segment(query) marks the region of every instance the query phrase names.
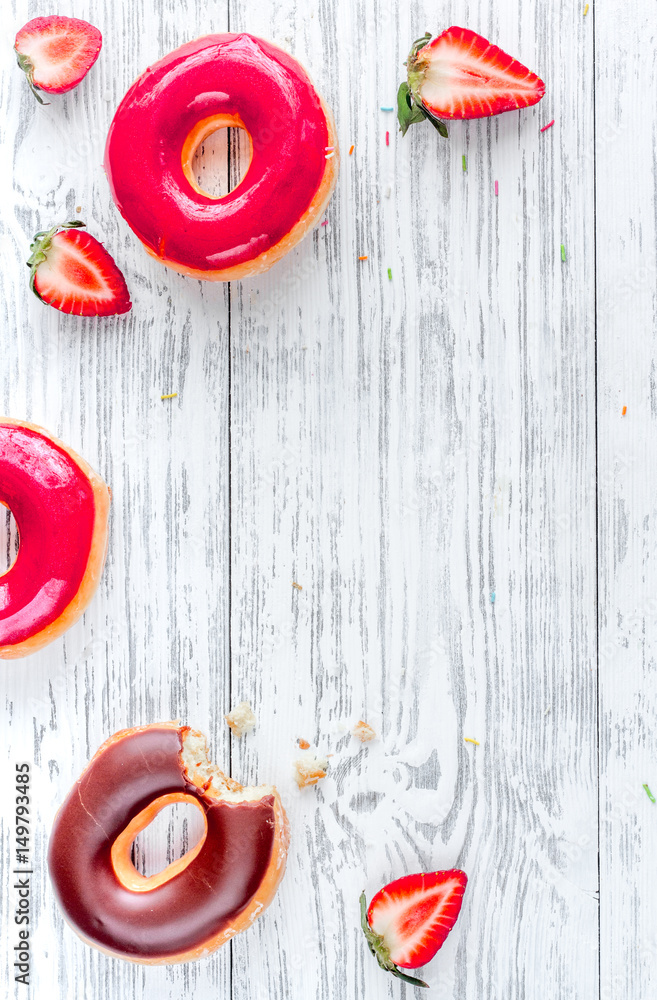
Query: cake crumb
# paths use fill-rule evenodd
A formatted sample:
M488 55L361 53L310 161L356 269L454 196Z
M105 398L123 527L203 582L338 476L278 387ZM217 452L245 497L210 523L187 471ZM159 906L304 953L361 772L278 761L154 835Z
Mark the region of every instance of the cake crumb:
M255 728L256 722L256 718L248 702L242 700L231 712L224 716L233 734L238 737L250 732Z
M354 727L352 731L352 735L363 743L371 741L376 738L376 733L373 728L361 719Z
M300 737L297 741L298 745L300 749L306 750L310 748L310 743L306 740Z
M303 753L294 761L295 779L300 788L317 784L319 780L323 779L326 775L328 767L328 761L326 757L311 750L308 750Z

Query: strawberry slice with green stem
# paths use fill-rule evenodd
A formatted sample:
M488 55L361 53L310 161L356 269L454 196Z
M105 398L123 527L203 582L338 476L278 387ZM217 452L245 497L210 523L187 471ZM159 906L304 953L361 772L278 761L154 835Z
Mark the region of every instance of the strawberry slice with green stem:
M65 313L82 316L102 316L124 313L131 309L130 296L123 275L103 245L88 233L80 230L85 224L78 219L36 234L30 248L32 252L27 264L30 269L30 286L39 299Z
M376 893L367 908L365 893L360 896L361 925L371 952L376 958L381 968L408 983L420 987L428 987L426 983L403 972L404 968L414 969L427 964L441 947L458 918L468 877L461 870L454 870L409 875L392 882Z
M443 136L447 137L447 130L442 119L477 119L534 105L544 97L545 86L542 80L518 61L470 29L452 26L434 39L427 33L413 44L407 60L407 80L400 85L398 96L398 117L403 135L411 125L426 119L430 121Z
M30 88L39 103L46 104L38 91L63 93L72 89L82 80L98 57L102 46L102 36L100 31L84 20L58 15L34 18L21 28L15 37L15 49L19 66L25 72Z

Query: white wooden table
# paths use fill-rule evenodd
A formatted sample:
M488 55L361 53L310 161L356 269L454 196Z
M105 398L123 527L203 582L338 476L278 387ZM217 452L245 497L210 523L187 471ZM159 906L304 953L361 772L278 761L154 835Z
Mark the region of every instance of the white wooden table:
M548 4L536 0L458 3L276 0L73 0L57 10L93 21L105 36L101 59L78 90L39 108L13 61L13 34L29 17L54 11L46 0L14 0L3 8L0 93L2 408L7 415L39 422L81 452L113 488L109 557L100 589L82 622L41 654L2 666L2 994L61 1000L215 1000L351 1000L414 994L376 968L358 928L358 895L410 871L459 866L471 877L459 923L425 974L440 1000L649 1000L657 996L657 812L641 785L657 786L655 746L657 583L656 157L657 24L653 0L609 0ZM150 260L115 210L101 165L108 124L128 85L147 65L190 38L221 30L246 30L280 44L303 62L335 111L343 163L327 221L266 276L227 286L187 280ZM277 783L293 830L288 872L274 903L253 928L205 962L149 969L109 959L79 941L56 909L44 865L48 834L57 807L95 749L118 729L177 717L209 734L213 759L242 781ZM402 139L390 113L411 41L454 23L477 29L543 76L548 92L537 108L452 127L445 142L427 124ZM125 272L135 307L126 317L92 322L59 315L29 293L25 263L31 234L77 212ZM13 986L13 773L23 759L33 766L34 817L32 987ZM183 808L140 838L140 858L156 871L194 840ZM316 789L297 790L290 770L299 736L332 755L330 776ZM244 697L255 707L258 731L238 742L231 738L222 714ZM381 736L364 749L348 733L362 716ZM208 150L199 167L214 176L225 158ZM8 559L16 541L9 522L1 539Z

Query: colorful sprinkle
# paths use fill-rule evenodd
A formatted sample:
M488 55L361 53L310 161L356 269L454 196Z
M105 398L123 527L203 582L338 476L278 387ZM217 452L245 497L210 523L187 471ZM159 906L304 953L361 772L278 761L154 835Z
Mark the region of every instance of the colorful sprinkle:
M392 272L391 268L388 268L387 271L389 280L392 281Z
M325 146L325 151L327 151L327 152L335 149L335 147L333 146L327 146L326 148Z
M554 126L556 120L552 120L545 126L540 129L540 132L543 132Z
M173 393L164 395L161 396L161 400L165 400L170 399L177 397L178 393L177 392Z
M390 136L390 135L389 131L386 131L386 146L389 146L390 142L389 140Z
M497 180L495 182L495 196L498 196L499 194L499 184Z
M325 158L327 159L331 158L335 156L335 152L334 151L326 154Z
M651 802L654 803L657 801L653 795L648 785L644 783L643 787L646 792L647 795Z
M392 107L383 107L383 105L380 109L382 111L387 112L391 112L395 109Z
M588 13L590 8L590 5L587 3L585 6L584 11L584 15L585 17Z
M358 259L359 261L363 261L368 259L368 256L366 255L361 255L363 256L359 256Z
M464 153L462 156L462 168L465 173L467 170L467 163L466 156Z
M561 258L562 262L566 262L566 252L565 245L561 243Z
M296 590L302 591L303 587L299 584L295 582L292 583L293 588L298 589Z
M491 594L491 603L495 603L496 598L496 594L497 593L493 592Z
M479 741L476 740L471 738L464 738L464 741L475 745L480 745Z
M321 224L321 226L325 226L328 225L328 220L324 220Z
M622 411L622 416L625 416L627 412L627 406L623 406Z
M356 145L352 144L349 150L349 155L350 157L353 153L355 148L355 146Z

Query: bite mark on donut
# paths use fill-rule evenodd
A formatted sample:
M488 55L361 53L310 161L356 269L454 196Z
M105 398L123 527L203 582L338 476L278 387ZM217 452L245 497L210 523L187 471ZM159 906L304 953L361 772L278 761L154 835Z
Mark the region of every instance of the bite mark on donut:
M277 791L273 786L244 787L210 762L205 738L200 732L175 723L160 723L122 731L109 738L94 756L62 806L55 821L49 848L49 866L54 888L66 918L85 942L113 956L144 964L171 964L193 960L210 954L237 933L246 930L272 900L284 873L289 837L286 815ZM203 810L207 832L192 849L161 872L146 879L132 865L131 847L137 834L167 805L190 800ZM175 900L176 886L185 887L183 898L175 905L173 923L163 900ZM109 836L95 815L96 808L108 809ZM139 777L145 745L154 755ZM119 825L111 803L126 811L126 821ZM131 772L138 783L126 786L127 800L120 786ZM147 773L153 775L154 798L149 801ZM130 795L141 805L139 813L130 809ZM181 922L179 906L186 905L190 915ZM82 800L85 789L95 804L93 808ZM159 912L162 918L163 938L159 936ZM217 899L216 908L208 909L210 899ZM256 882L241 881L257 876Z

